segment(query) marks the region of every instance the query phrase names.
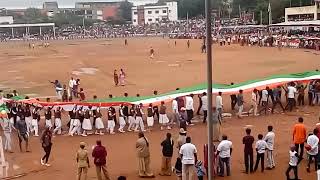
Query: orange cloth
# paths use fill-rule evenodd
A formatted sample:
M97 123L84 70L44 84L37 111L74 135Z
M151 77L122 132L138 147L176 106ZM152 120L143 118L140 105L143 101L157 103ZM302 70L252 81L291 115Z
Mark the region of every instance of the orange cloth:
M299 124L295 124L294 126L293 133L293 140L295 144L303 144L305 142L306 138L306 129L304 125L305 124L300 123Z

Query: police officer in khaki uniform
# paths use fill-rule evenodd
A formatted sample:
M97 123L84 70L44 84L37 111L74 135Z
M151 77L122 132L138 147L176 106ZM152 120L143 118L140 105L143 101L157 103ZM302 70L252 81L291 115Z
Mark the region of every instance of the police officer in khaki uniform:
M87 180L87 176L88 168L90 168L90 165L88 156L88 152L85 148L85 143L83 142L80 143L80 148L77 152L77 157L76 155L78 169L77 172L77 180L81 180L81 178L82 174L84 178L82 179Z

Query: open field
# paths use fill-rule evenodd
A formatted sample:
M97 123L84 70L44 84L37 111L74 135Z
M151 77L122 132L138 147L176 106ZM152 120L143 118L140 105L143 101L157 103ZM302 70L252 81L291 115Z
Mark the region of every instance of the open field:
M20 94L32 94L36 96L52 96L55 92L48 80L53 80L57 79L67 84L70 76L81 79L81 85L85 90L89 99L96 94L100 98L107 97L107 95L122 96L124 92L128 92L130 96L138 93L142 95L151 95L153 91L166 92L177 88L190 86L204 82L206 77L205 64L206 66L205 55L200 53L201 40L192 40L190 49L187 48L185 40L177 40L177 47L174 46L174 40L170 40L159 38L137 38L128 40L129 46L124 47L124 39L67 41L52 42L49 48L37 47L33 50L28 48L28 43L16 43L0 44L0 60L2 68L0 72L0 89L17 89ZM231 162L232 177L218 179L241 180L254 180L285 179L284 173L288 163L288 152L291 141L291 133L293 125L299 116L305 117L305 123L311 132L319 116L319 107L301 107L297 112L267 116L245 118L240 120L235 118L227 119L223 125L223 133L227 134L234 144L234 151ZM49 159L53 167L47 168L41 167L39 161L43 154L38 138L31 138L32 153L19 153L17 143L14 147L15 154L6 154L10 165L10 175L27 172L27 176L21 177L22 180L55 179L63 180L75 179L76 171L75 153L81 140L89 144L89 152L97 139L101 139L108 151L108 168L113 180L119 175L126 175L131 180L139 179L137 175L137 163L135 155L135 142L138 136L134 133L99 136L79 137L56 137L53 141L52 155ZM219 83L241 82L247 80L256 79L275 74L303 72L319 68L320 53L301 49L285 49L250 47L242 47L235 45L222 47L214 45L214 82ZM265 133L269 124L275 126L276 140L275 152L276 169L263 174L258 172L253 175L248 175L241 173L244 168L242 137L244 133L244 125L253 125L253 134L256 138L258 133ZM165 136L166 131L156 131L145 134L150 141L151 151L151 165L156 175L160 172L161 156L160 143ZM188 129L188 133L197 146L200 158L203 157L203 145L206 141L207 136L205 126L199 124ZM113 82L113 69L124 69L127 74L128 85L124 87L114 87ZM305 169L307 163L303 161L299 169L299 175L303 179L315 179L316 175L313 171L308 175ZM155 50L155 60L150 60L148 54L151 45ZM224 96L224 102L227 112L230 108L228 96ZM95 171L93 167L89 171L89 179L95 179ZM155 179L172 180L176 177L163 177L157 176ZM177 137L177 127L172 132L175 138ZM18 142L15 134L14 143ZM175 161L176 151L173 160ZM247 100L250 95L246 95Z

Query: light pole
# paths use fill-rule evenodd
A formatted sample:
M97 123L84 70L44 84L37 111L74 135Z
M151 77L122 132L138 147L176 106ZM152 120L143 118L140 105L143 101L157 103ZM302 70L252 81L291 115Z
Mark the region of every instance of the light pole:
M213 180L213 174L212 170L213 170L212 164L213 160L213 150L212 152L213 146L213 125L212 118L213 120L212 107L212 39L211 16L211 0L205 0L205 4L206 24L206 38L207 66L207 85L208 105L208 119L207 123L208 129L208 180Z

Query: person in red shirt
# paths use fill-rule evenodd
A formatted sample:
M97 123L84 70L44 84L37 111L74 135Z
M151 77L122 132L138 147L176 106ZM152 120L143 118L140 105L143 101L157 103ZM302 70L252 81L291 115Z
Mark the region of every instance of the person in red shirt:
M299 152L299 146L300 148L300 154L299 158L302 159L304 151L304 143L306 139L307 136L306 129L303 123L303 118L299 116L298 123L294 125L293 132L293 141L296 147L296 150L298 154Z
M82 88L80 88L80 92L78 93L80 97L80 101L84 101L86 99L84 89Z
M96 167L97 176L98 180L102 180L101 171L102 171L104 175L106 180L110 180L109 174L107 170L106 163L107 152L104 146L103 147L100 140L98 140L97 142L96 140L96 145L93 150L92 155L92 156L94 159L94 163Z

